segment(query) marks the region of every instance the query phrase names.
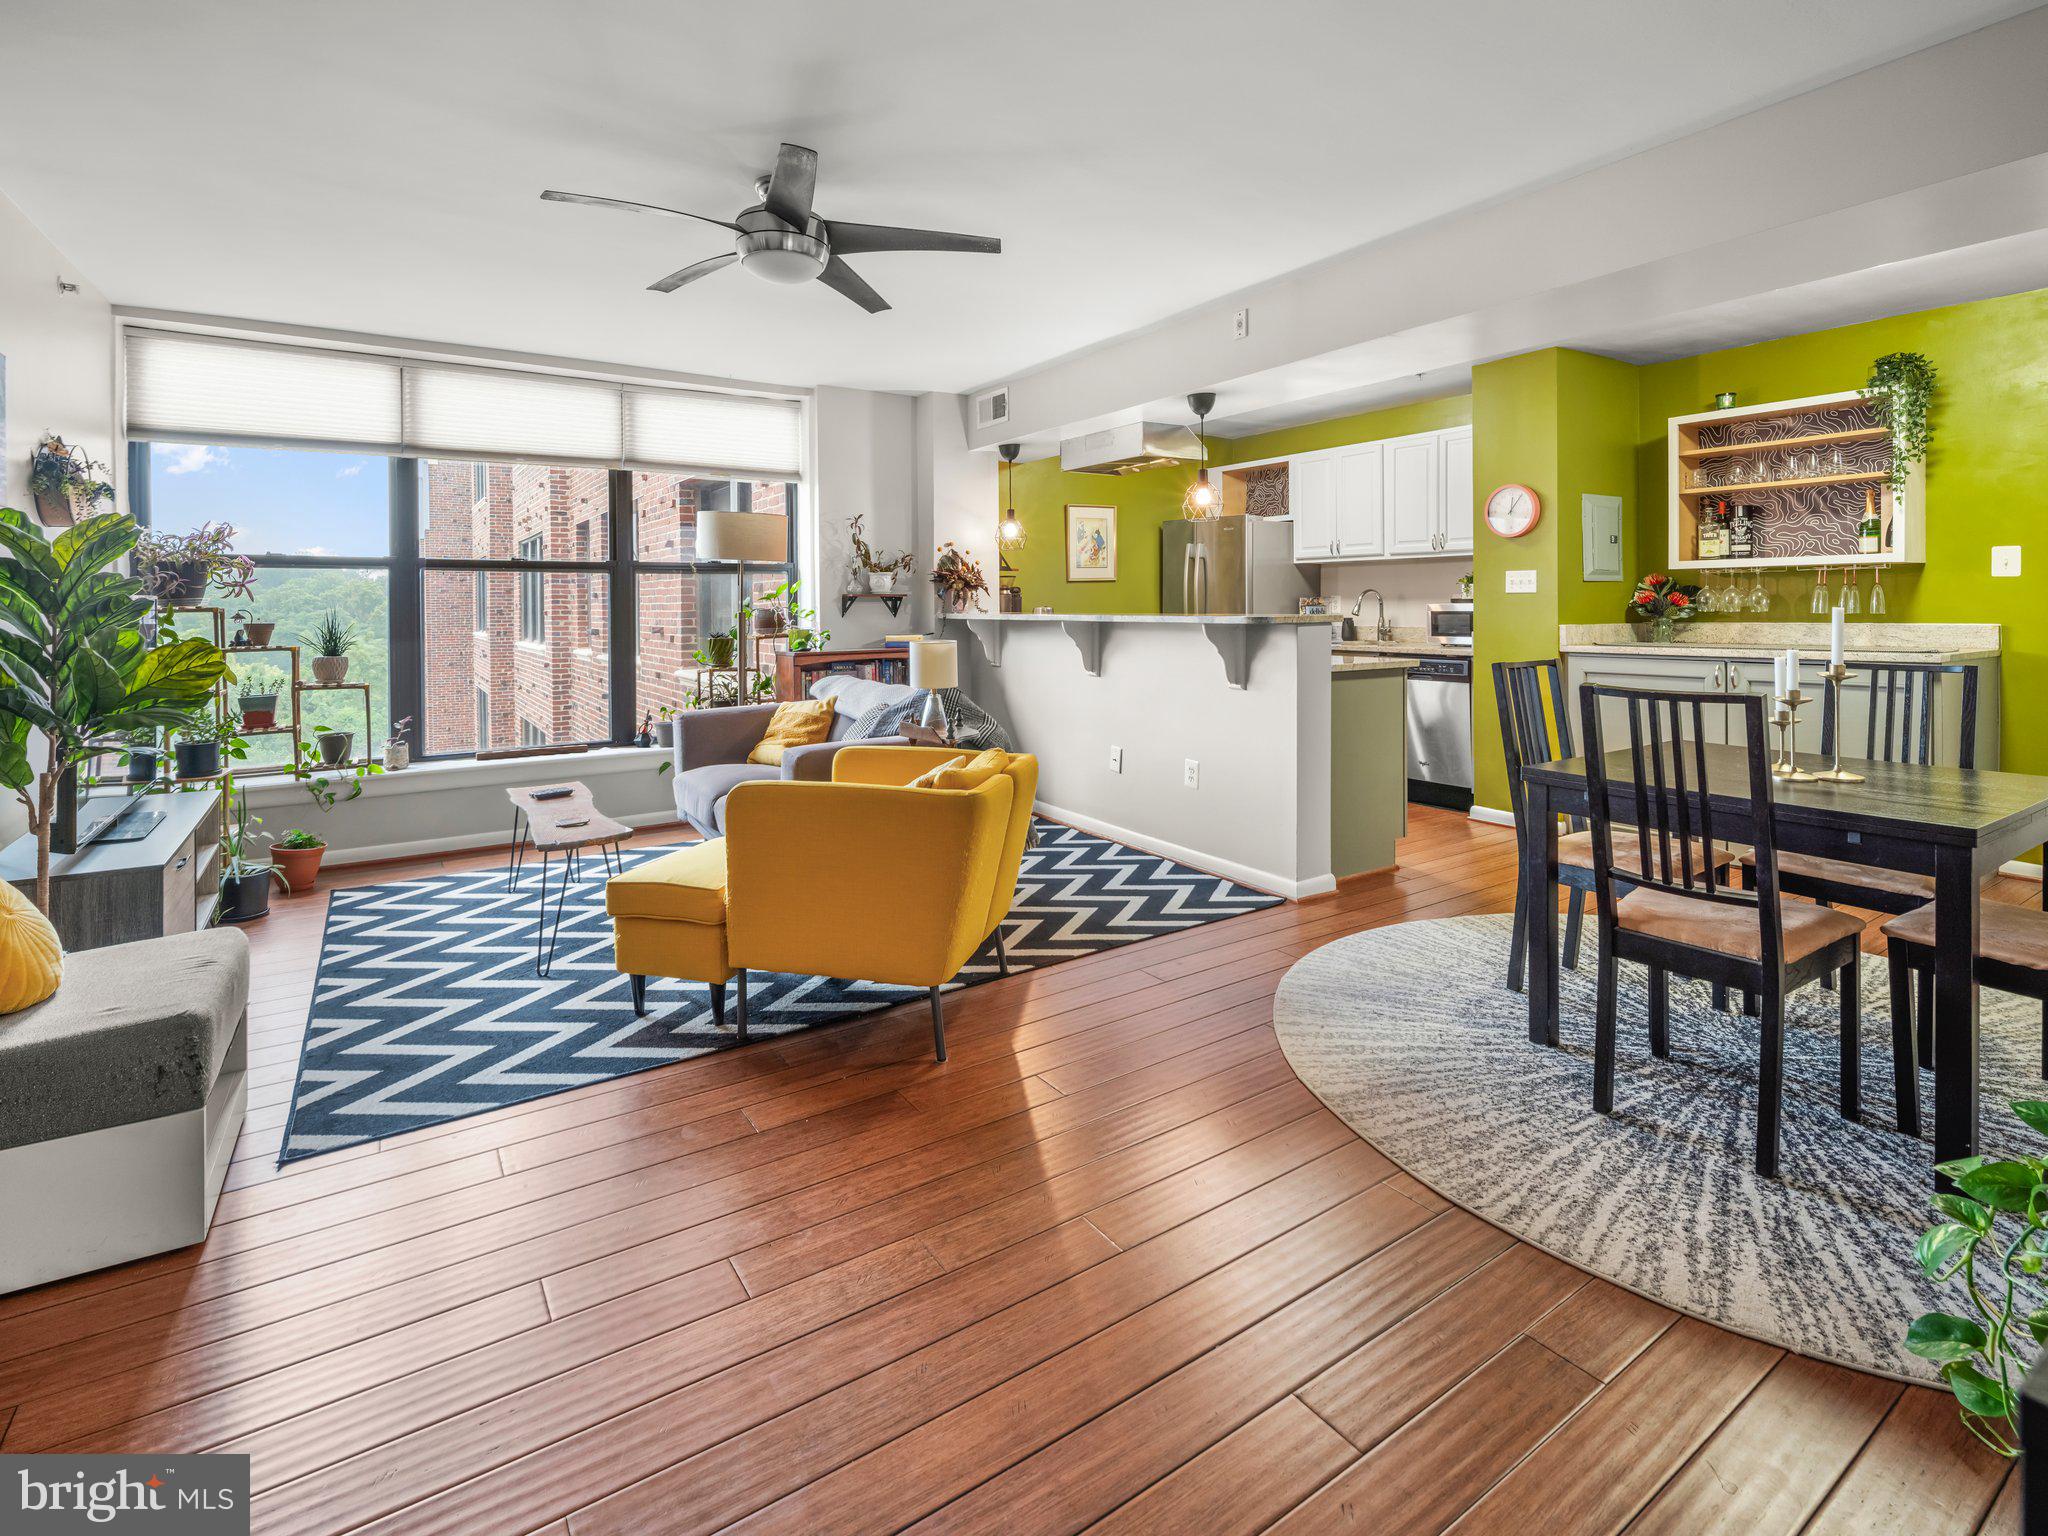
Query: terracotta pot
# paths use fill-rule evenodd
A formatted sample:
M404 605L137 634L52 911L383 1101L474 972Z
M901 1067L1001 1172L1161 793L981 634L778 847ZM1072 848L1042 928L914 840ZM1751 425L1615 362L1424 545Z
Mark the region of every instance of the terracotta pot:
M274 728L277 698L276 693L241 695L238 701L242 726L249 730L266 730Z
M350 657L343 656L316 656L311 659L311 670L316 683L327 685L338 684L346 679Z
M292 848L273 846L271 853L272 864L281 872L290 891L295 894L303 893L314 885L327 845L321 844L307 848Z
M250 646L268 646L272 641L276 626L276 621L246 621L243 627L246 638Z

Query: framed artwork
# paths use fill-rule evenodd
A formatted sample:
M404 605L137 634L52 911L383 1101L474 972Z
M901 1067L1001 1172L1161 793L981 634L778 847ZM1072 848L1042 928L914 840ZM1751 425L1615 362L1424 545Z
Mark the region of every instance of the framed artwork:
M1116 507L1066 504L1065 512L1066 579L1071 582L1117 580L1117 511Z

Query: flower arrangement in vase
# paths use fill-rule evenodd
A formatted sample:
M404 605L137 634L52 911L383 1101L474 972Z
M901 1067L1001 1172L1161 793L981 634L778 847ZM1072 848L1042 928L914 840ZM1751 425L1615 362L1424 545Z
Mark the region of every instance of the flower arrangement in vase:
M899 579L908 576L913 566L913 556L908 550L896 556L882 557L870 546L864 536L864 515L857 515L851 520L849 534L855 560L855 582L863 585L867 591L879 594L888 594L899 590ZM861 590L861 585L856 585L854 590Z
M934 562L932 582L942 602L950 612L966 612L970 603L978 610L989 587L980 565L951 540L940 547Z
M1640 580L1627 605L1628 619L1653 642L1666 643L1675 639L1677 625L1694 617L1693 601L1700 588L1676 583L1669 575L1651 572Z

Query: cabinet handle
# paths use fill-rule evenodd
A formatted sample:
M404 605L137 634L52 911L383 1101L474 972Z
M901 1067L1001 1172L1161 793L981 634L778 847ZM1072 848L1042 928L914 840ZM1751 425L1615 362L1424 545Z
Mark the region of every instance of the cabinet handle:
M1738 692L1743 690L1745 686L1742 674L1737 666L1730 665L1729 670L1729 688L1731 692Z
M186 867L190 862L190 855L186 855L178 858L173 868L181 870Z

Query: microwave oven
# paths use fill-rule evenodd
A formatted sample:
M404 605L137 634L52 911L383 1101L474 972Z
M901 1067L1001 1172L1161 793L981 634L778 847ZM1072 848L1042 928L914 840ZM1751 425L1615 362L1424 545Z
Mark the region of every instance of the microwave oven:
M1473 603L1468 600L1434 603L1428 606L1429 637L1441 645L1470 648L1473 643Z

